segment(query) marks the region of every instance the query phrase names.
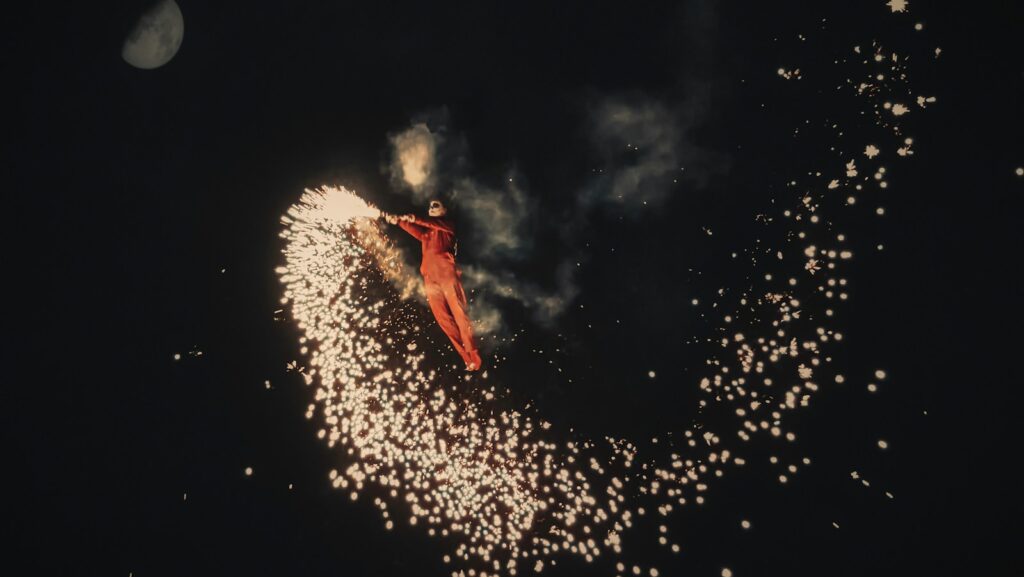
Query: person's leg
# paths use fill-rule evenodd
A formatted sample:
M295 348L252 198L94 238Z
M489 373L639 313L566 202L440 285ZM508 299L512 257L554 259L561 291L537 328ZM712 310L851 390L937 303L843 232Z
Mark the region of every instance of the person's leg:
M473 369L479 369L482 363L475 341L470 318L467 313L467 302L464 290L458 278L447 279L442 285L446 302L458 331L465 354L466 365Z
M457 352L464 362L469 362L460 334L460 330L450 309L442 285L430 279L424 279L425 290L429 306L439 326L451 341Z

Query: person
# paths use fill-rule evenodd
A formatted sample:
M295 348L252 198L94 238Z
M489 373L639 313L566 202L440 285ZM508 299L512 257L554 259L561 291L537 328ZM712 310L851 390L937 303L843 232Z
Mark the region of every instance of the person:
M391 224L397 224L404 230L421 242L422 260L420 269L429 306L440 327L448 337L469 371L479 370L482 363L474 338L470 319L467 313L467 300L460 280L461 272L455 264L456 241L455 230L451 221L446 217L447 209L439 199L430 200L427 219L411 214L401 216L385 214L385 219Z

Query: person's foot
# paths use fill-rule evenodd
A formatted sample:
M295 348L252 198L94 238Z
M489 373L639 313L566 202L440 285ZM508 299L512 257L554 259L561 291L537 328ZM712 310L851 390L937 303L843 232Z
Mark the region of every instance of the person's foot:
M466 351L466 371L476 371L480 369L482 364L481 358L477 350Z

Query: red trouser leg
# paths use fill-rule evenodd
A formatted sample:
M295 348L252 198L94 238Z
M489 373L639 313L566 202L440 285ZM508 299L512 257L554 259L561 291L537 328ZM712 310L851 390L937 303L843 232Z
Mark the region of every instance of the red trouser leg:
M445 299L458 330L463 348L465 352L464 359L467 365L471 365L475 368L480 368L481 360L473 335L471 322L467 313L467 302L464 290L458 278L452 278L441 284Z
M468 364L469 360L462 341L458 324L450 309L443 285L434 279L425 276L424 281L427 301L438 324L451 341L458 354Z

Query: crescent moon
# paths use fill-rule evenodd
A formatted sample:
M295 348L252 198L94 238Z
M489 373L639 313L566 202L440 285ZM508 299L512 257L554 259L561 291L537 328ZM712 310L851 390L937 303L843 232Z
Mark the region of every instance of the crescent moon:
M164 65L174 57L181 45L184 31L183 15L175 0L161 0L141 16L132 31L125 40L122 51L122 57L128 64L141 69L154 69Z

